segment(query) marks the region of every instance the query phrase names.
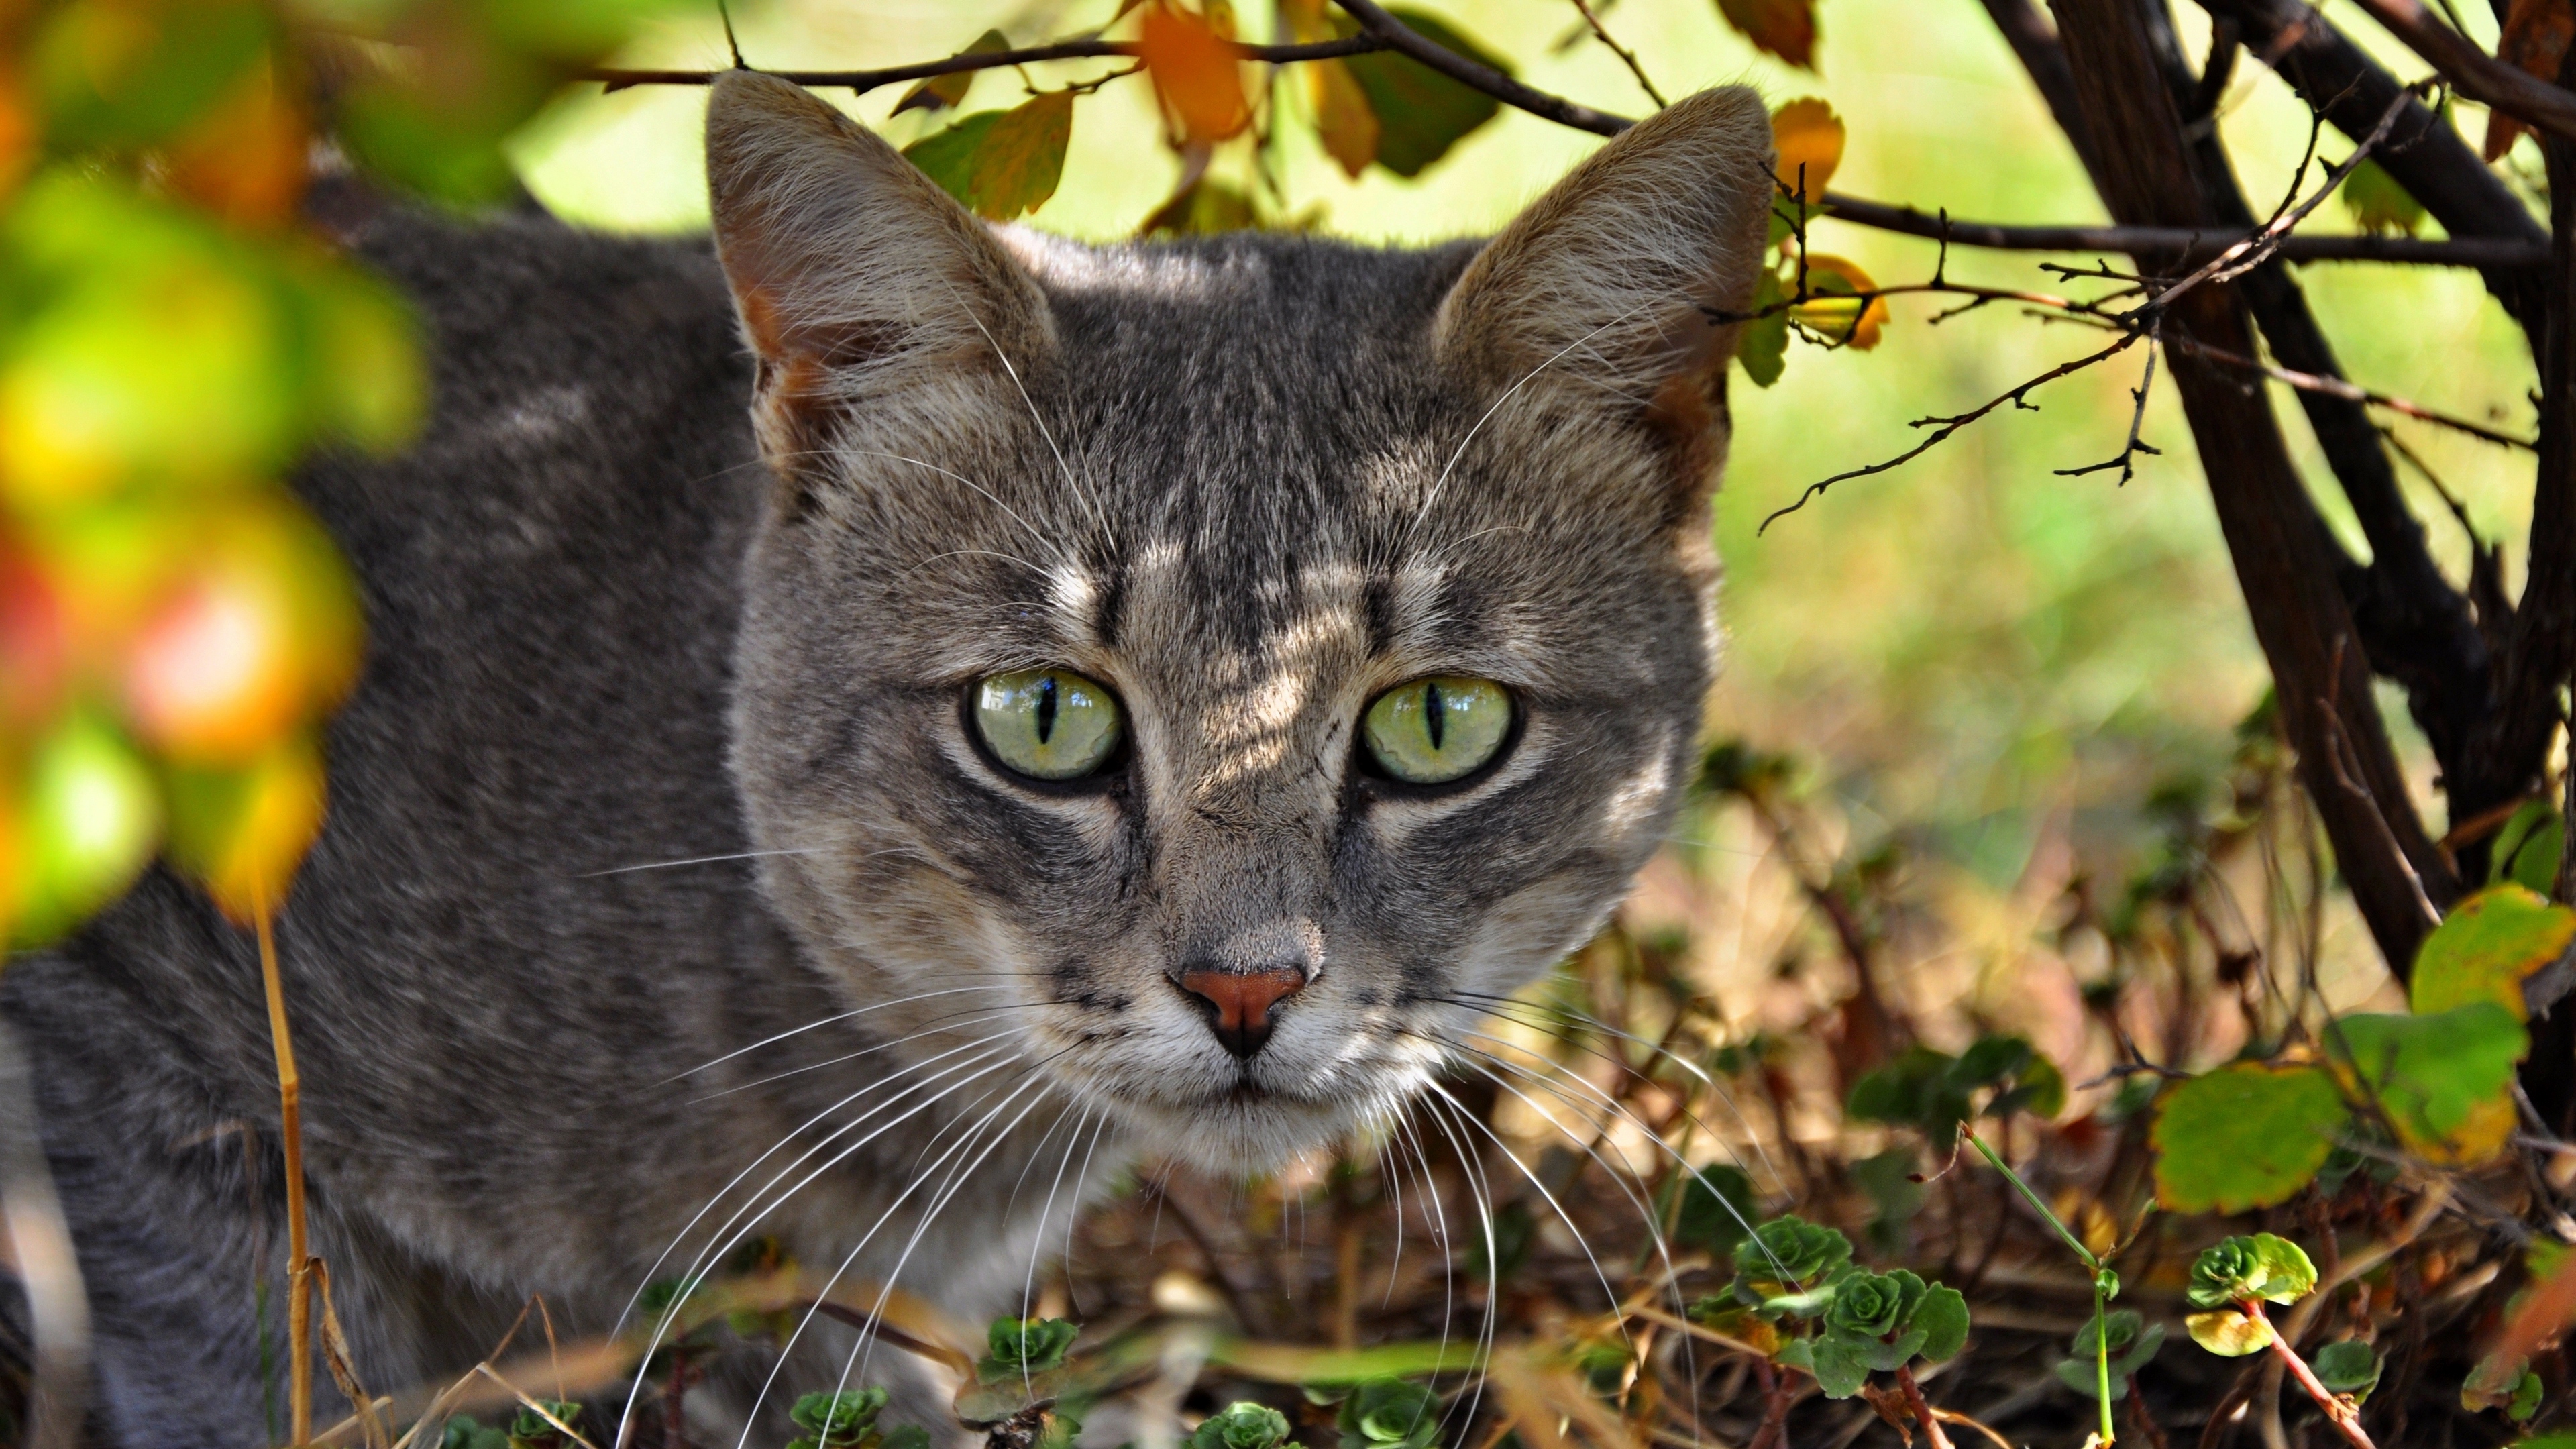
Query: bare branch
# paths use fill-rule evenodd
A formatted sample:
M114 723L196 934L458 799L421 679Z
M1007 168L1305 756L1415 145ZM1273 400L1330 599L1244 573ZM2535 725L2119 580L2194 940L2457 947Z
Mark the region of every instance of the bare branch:
M2141 453L2161 457L2161 450L2144 443L2141 436L2144 418L2157 366L2158 353L2152 344L2158 340L2161 327L2150 330L2148 348L2140 382L2131 392L2133 400L2133 417L2124 445L2118 454L2105 462L2054 471L2056 476L2079 477L2116 467L2120 470L2117 486L2124 486L2134 475L2134 458Z
M1634 51L1620 44L1608 31L1596 14L1589 0L1572 0L1593 37L1622 61L1653 104L1659 109L1669 104L1648 76Z
M2537 78L2487 54L2473 42L2425 11L2416 0L2355 0L2364 9L2451 82L2460 93L2560 138L2576 140L2576 94Z
M1005 51L963 53L935 60L868 70L816 71L777 70L763 72L799 85L850 90L860 94L894 83L1043 62L1099 58L1137 58L1142 48L1135 42L1092 39L1065 41ZM1390 48L1385 41L1366 34L1327 41L1281 45L1233 45L1239 59L1274 64L1286 64L1378 52ZM707 85L726 71L655 69L592 68L579 73L577 79L602 83L611 92L639 85Z
M2268 364L2235 352L2210 346L2187 337L2177 337L2171 344L2185 351L2229 367L2261 375L2297 389L2336 396L2463 433L2497 445L2529 451L2536 451L2536 442L2485 427L2477 423L2422 406L2407 399L2367 389L2338 377L2327 377Z
M1372 0L1335 0L1336 5L1360 25L1364 35L1382 42L1383 48L1395 50L1450 78L1522 110L1568 126L1606 136L1619 134L1634 124L1632 119L1599 111L1531 87L1485 65L1459 55L1402 24Z
M2200 261L2247 240L2250 234L2234 230L2103 225L2007 225L1959 220L1830 191L1824 198L1825 214L1848 223L1984 249L2070 252L2097 251L2141 255L2173 254L2187 261ZM2479 238L2445 240L2359 236L2282 236L2274 254L2297 261L2350 260L2482 268L2537 265L2548 259L2546 240Z

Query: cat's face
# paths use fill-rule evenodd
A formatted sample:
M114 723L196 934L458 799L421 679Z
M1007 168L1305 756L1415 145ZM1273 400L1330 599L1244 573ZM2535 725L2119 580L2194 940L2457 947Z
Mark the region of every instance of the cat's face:
M784 82L738 76L718 87L709 129L719 243L763 371L757 421L780 485L755 555L740 665L736 763L771 892L818 960L889 1033L926 1032L908 1051L922 1082L1037 1080L1163 1149L1226 1168L1268 1163L1395 1106L1475 1031L1490 999L1523 985L1594 929L1662 834L1685 777L1715 648L1706 506L1724 441L1713 385L1732 337L1698 310L1743 307L1768 212L1768 126L1748 92L1697 97L1614 143L1491 245L1406 254L1262 237L1106 252L983 230L888 150Z

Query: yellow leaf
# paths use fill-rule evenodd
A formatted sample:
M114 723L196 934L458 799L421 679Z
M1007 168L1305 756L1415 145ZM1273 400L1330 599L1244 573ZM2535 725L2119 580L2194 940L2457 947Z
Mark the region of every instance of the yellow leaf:
M1805 260L1808 300L1792 308L1789 314L1800 324L1816 332L1832 343L1866 351L1877 346L1889 315L1884 298L1859 296L1876 290L1876 283L1854 262L1835 256L1811 253Z
M1777 156L1775 169L1781 185L1812 208L1819 204L1845 150L1846 126L1822 98L1809 97L1789 102L1773 113L1772 125Z
M2576 937L2576 911L2550 903L2525 887L2510 883L2485 890L2456 906L2420 948L2410 983L2410 1007L2417 1015L2432 1015L2473 1001L2492 1000L2510 1010L2518 1020L2528 1018L2522 983L2531 975L2553 962Z
M1160 97L1192 139L1219 140L1239 134L1251 123L1251 109L1242 84L1241 65L1230 43L1208 19L1158 3L1146 10L1139 39L1141 57Z
M1306 69L1319 138L1326 152L1355 180L1376 157L1380 133L1380 122L1355 74L1339 59L1330 59L1309 64Z
M297 867L321 828L325 813L326 788L324 765L317 742L307 733L290 737L246 768L221 770L178 769L169 778L169 851L173 864L200 883L229 919L246 926L282 902Z

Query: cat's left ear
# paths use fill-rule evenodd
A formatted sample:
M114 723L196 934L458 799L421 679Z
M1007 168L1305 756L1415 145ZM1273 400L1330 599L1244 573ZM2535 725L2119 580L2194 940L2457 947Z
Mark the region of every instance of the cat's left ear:
M1573 385L1618 408L1627 404L1675 422L1704 425L1706 388L1731 355L1742 324L1715 322L1710 315L1747 311L1761 269L1774 187L1770 118L1757 92L1730 86L1688 96L1612 139L1528 208L1476 256L1439 307L1433 340L1440 359L1490 389Z
M715 80L707 118L707 163L716 247L761 372L755 415L764 446L788 472L862 409L873 422L936 434L967 426L990 409L992 390L1010 387L1006 367L1024 368L1054 345L1051 312L1036 282L987 228L894 149L800 87L774 77L738 70Z

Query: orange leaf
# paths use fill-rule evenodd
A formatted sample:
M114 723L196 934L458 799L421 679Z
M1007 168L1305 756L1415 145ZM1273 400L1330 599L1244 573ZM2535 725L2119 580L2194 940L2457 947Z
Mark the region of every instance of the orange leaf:
M1381 124L1357 78L1341 60L1331 59L1312 63L1306 67L1319 138L1325 151L1355 180L1377 155Z
M2576 5L2569 0L2512 0L2498 42L2497 57L2545 81L2556 82L2572 39L2576 41ZM2491 112L2482 154L2489 163L2499 159L2526 128L2518 121L2500 112Z
M1813 0L1716 0L1720 14L1729 24L1749 38L1757 47L1799 67L1814 70L1813 52L1817 34Z
M172 188L222 219L245 226L269 230L291 221L306 182L308 137L302 115L274 84L269 66L255 66L233 92L174 141L169 157Z
M1807 290L1811 299L1790 309L1797 322L1825 336L1830 342L1863 351L1876 347L1889 314L1884 298L1872 297L1864 303L1852 294L1874 292L1877 284L1856 264L1838 256L1811 254L1805 258Z
M173 863L201 884L230 919L246 926L283 900L295 871L321 828L326 808L325 770L318 745L308 734L296 733L242 769L172 771L169 783L170 826L169 851Z
M1846 126L1822 98L1809 97L1789 102L1773 113L1772 124L1777 157L1775 171L1783 187L1800 196L1811 208L1820 202L1845 150Z
M1159 95L1192 138L1218 140L1237 135L1250 125L1251 109L1243 88L1240 64L1230 43L1204 18L1157 3L1145 12L1140 37L1140 53Z

